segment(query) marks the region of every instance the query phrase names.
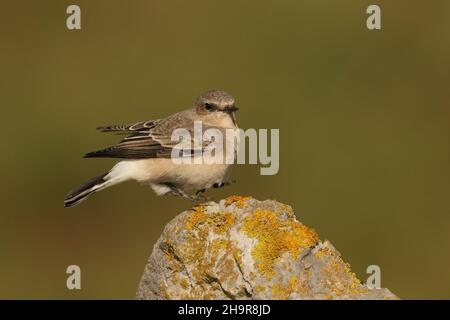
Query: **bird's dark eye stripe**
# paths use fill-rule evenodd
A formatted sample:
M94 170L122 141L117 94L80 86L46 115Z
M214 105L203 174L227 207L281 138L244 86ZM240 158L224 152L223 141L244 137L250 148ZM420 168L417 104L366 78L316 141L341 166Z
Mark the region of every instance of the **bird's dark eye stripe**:
M205 103L205 109L208 110L213 110L215 107L215 105L210 103Z

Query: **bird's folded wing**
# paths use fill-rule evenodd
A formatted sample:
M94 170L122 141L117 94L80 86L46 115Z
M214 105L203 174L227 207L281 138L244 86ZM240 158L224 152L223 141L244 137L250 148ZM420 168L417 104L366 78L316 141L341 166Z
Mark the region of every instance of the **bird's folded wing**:
M201 153L212 141L206 141L202 140L198 146L194 141L194 131L192 121L179 122L175 125L171 125L163 120L150 120L124 125L114 125L97 128L103 132L110 132L126 134L130 134L119 143L110 147L101 150L90 152L85 155L86 158L100 157L105 158L145 159L146 158L170 158L174 153L178 156L192 156ZM184 141L180 145L180 141L172 140L172 132L177 129L186 129L190 135L191 141ZM211 127L203 126L203 131Z
M142 130L147 131L156 126L161 120L157 119L159 120L151 120L134 123L123 125L113 125L97 127L97 129L103 132L108 132L121 133L128 134L133 132L144 131Z

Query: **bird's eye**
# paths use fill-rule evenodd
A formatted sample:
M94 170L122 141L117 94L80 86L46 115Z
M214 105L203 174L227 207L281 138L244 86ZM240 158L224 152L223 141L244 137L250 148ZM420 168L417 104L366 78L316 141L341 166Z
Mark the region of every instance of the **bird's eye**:
M213 104L209 103L205 103L204 108L206 109L204 110L211 111L213 110L215 106Z

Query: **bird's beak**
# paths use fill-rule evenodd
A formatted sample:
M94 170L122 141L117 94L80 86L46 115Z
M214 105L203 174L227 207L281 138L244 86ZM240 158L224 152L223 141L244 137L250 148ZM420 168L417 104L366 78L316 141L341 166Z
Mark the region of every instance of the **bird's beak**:
M225 107L223 110L223 112L230 113L240 110L237 107L233 106L230 107Z

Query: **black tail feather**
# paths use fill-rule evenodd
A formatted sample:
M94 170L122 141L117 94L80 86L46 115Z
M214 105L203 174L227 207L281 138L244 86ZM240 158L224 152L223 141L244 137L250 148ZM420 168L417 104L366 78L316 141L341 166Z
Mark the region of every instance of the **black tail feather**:
M64 200L64 207L72 207L76 205L87 198L91 194L98 190L93 188L106 182L105 177L107 174L106 172L105 174L95 177L89 180L81 186L73 190L67 194Z

